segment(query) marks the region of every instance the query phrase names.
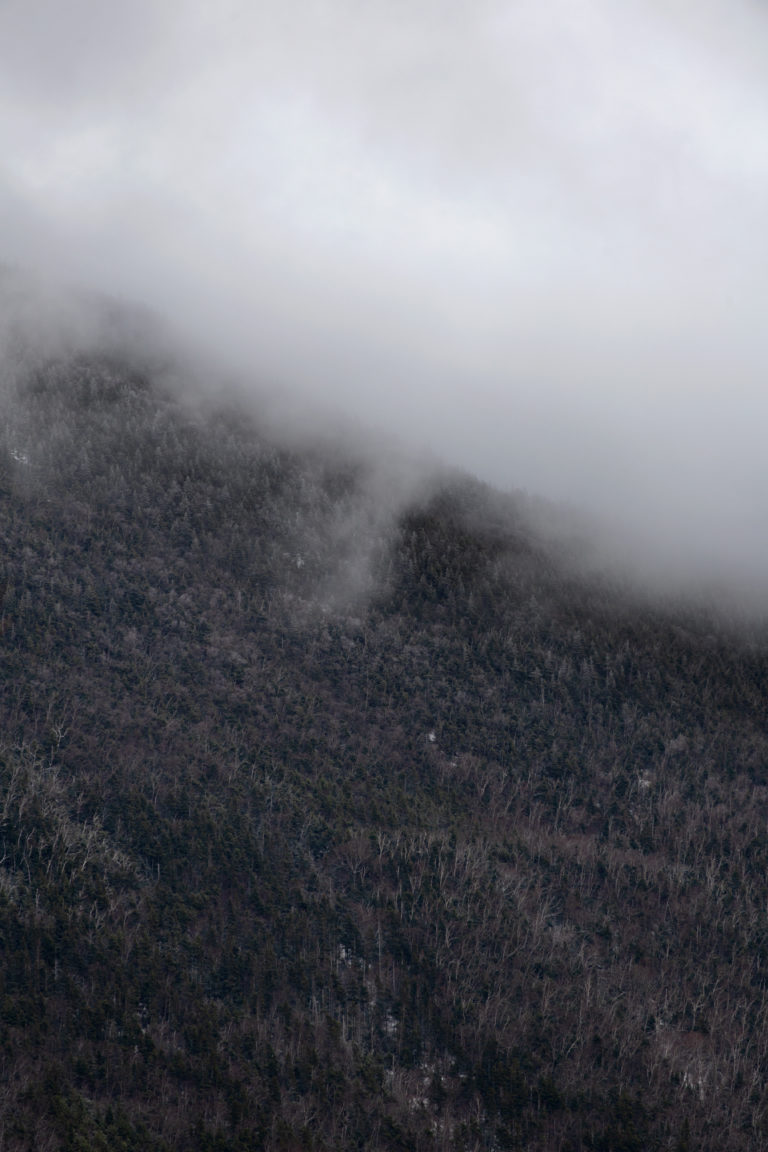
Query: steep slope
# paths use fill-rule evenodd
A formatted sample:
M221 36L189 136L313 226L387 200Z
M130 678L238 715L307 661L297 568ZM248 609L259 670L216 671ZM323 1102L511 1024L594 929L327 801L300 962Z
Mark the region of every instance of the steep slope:
M768 1012L765 969L767 842L766 654L703 619L634 603L606 584L575 577L527 524L519 505L467 479L444 477L397 510L362 457L275 442L242 413L188 408L146 372L113 357L57 359L28 373L8 395L0 477L0 538L3 550L0 925L0 1127L6 1149L430 1149L759 1149L768 1141L765 1089Z

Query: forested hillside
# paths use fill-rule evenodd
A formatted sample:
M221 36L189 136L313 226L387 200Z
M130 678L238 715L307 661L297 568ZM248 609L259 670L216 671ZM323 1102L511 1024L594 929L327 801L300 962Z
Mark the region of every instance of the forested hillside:
M0 465L2 747L0 751L0 1142L2 1150L365 1150L529 1149L543 1152L760 1149L768 1146L768 738L766 730L767 653L756 638L736 637L705 614L639 603L608 582L576 575L530 525L520 504L464 477L442 477L399 506L381 500L366 455L273 440L244 412L187 407L146 369L96 355L53 360L18 375L6 391Z

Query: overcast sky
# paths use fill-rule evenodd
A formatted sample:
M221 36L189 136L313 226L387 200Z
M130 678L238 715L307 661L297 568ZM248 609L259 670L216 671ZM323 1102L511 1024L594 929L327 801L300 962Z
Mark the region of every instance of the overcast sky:
M264 383L340 405L354 417L399 434L503 487L522 487L624 519L666 559L728 567L768 577L768 4L758 0L165 0L0 0L0 259L42 269L152 305Z

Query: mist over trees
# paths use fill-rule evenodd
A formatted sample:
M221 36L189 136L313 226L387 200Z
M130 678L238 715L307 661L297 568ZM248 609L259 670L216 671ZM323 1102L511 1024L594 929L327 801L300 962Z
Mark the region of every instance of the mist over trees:
M0 463L1 609L0 1127L6 1149L542 1149L758 1149L765 1146L768 1031L764 914L768 868L765 704L768 658L758 630L738 635L704 610L640 600L609 580L580 574L531 525L530 504L446 472L400 501L375 502L371 462L364 453L277 439L242 408L187 403L168 385L169 372L112 350L19 361L6 386Z
M517 487L588 508L625 550L628 570L685 582L708 575L765 598L768 580L764 493L768 488L765 308L768 105L768 9L753 0L585 0L574 20L572 0L481 0L446 11L432 0L370 1L222 0L214 7L182 0L73 0L0 6L0 152L9 159L0 172L1 258L119 297L140 299L254 381L274 387L296 407L322 401L507 489Z
M0 1152L760 1152L767 1147L768 651L766 208L768 201L768 7L748 0L547 0L408 1L182 0L0 2L0 259L0 335Z

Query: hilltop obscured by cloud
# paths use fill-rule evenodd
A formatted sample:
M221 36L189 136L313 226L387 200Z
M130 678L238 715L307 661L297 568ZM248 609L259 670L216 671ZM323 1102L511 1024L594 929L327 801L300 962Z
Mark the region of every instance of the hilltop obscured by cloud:
M0 11L0 204L4 258L155 309L234 373L283 398L296 415L325 406L506 487L516 486L583 506L616 527L624 557L676 578L702 575L768 587L766 423L766 204L768 200L768 13L752 2L631 2L442 4L262 3L80 3L8 3Z

